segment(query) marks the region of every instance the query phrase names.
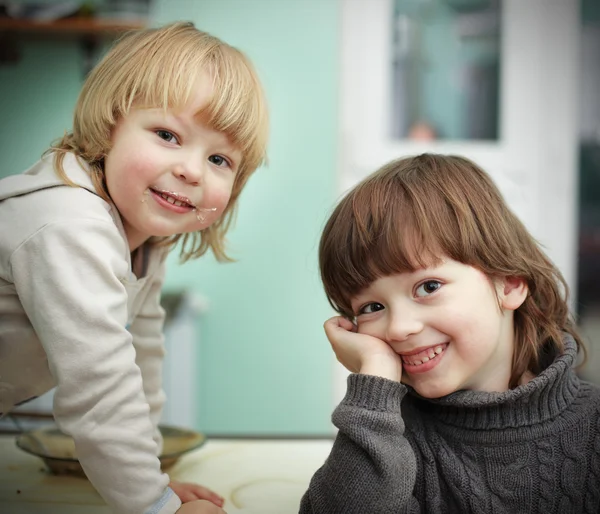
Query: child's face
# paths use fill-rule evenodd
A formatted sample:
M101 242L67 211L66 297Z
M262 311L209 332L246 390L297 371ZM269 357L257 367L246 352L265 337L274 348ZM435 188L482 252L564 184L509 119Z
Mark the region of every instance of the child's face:
M494 285L480 270L452 260L445 260L440 266L379 278L352 300L352 307L357 316L358 331L378 338L388 343L403 360L403 382L409 384L422 396L432 398L444 396L461 389L488 391L503 391L508 389L514 340L513 309L524 300L513 297L523 291L503 282Z
M210 98L213 90L208 86L198 87L196 94L185 108L178 111L156 109L134 108L117 123L112 135L112 147L105 160L105 174L108 191L122 217L129 244L132 251L152 236L167 236L201 230L212 224L222 214L228 203L234 182L235 174L242 156L239 150L233 147L225 134L214 130L199 121L194 115Z

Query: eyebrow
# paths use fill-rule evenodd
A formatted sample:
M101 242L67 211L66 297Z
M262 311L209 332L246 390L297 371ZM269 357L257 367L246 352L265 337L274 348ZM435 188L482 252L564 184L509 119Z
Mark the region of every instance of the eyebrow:
M174 120L176 123L183 127L187 129L193 128L193 123L189 123L182 115L176 114L171 111L166 114L166 118Z

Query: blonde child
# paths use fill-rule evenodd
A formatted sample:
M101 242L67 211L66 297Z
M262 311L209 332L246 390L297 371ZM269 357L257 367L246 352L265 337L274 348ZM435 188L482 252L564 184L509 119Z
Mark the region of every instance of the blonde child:
M228 260L223 243L244 184L266 157L267 115L262 89L252 65L242 53L189 23L179 23L133 33L120 40L88 76L76 105L73 129L27 172L0 180L0 414L56 386L53 412L58 426L74 438L77 454L88 477L111 508L120 513L222 512L223 498L199 485L172 482L160 469L161 436L157 428L164 399L161 383L164 313L159 303L167 253L179 242L183 260L200 257L210 249L219 260Z
M508 208L489 176L465 158L427 154L392 162L360 183L340 202L327 223L320 244L320 266L326 294L339 315L325 322L325 331L339 361L349 370L347 394L332 416L339 431L329 458L314 476L301 504L300 513L555 513L600 513L600 387L580 381L573 368L582 345L567 308L565 281L522 224Z

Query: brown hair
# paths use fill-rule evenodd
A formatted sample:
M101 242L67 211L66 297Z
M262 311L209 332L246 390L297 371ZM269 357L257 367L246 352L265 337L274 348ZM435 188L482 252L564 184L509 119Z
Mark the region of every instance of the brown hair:
M391 162L353 188L339 203L328 221L321 238L319 252L321 276L329 302L344 317L352 319L351 299L378 278L430 266L444 257L475 267L492 279L511 277L523 278L528 286L527 298L514 314L516 344L509 387L515 387L526 370L538 375L554 355L563 351L563 331L571 334L585 354L585 349L568 309L568 287L561 273L543 252L522 223L509 209L490 177L474 163L462 157L427 154Z
M183 261L203 255L210 248L218 260L230 260L225 253L225 235L234 217L238 198L250 175L265 161L268 132L268 117L266 103L261 85L252 65L243 53L212 36L196 29L192 23L178 22L159 28L153 28L128 33L117 42L86 79L75 108L73 129L48 151L56 152L55 167L65 182L73 186L64 172L62 165L65 154L70 151L86 164L97 191L108 201L109 197L104 182L104 158L111 148L111 133L118 120L127 114L134 104L165 109L185 106L199 78L207 76L213 80L213 98L201 114L212 128L224 132L242 153L242 161L237 171L229 203L220 219L199 233L178 234L161 240L163 244L174 245L181 240L181 257Z

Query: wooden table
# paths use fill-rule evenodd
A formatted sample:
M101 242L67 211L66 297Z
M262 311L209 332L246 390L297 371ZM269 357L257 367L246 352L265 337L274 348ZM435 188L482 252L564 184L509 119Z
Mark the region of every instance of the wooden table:
M199 483L211 488L226 498L225 509L228 514L297 514L300 499L307 488L311 476L327 457L332 445L332 440L302 440L214 439L208 441L204 446L182 457L169 472L172 479ZM18 449L14 442L14 436L2 435L0 439L0 514L110 514L109 509L89 482L85 479L49 475L41 460Z

